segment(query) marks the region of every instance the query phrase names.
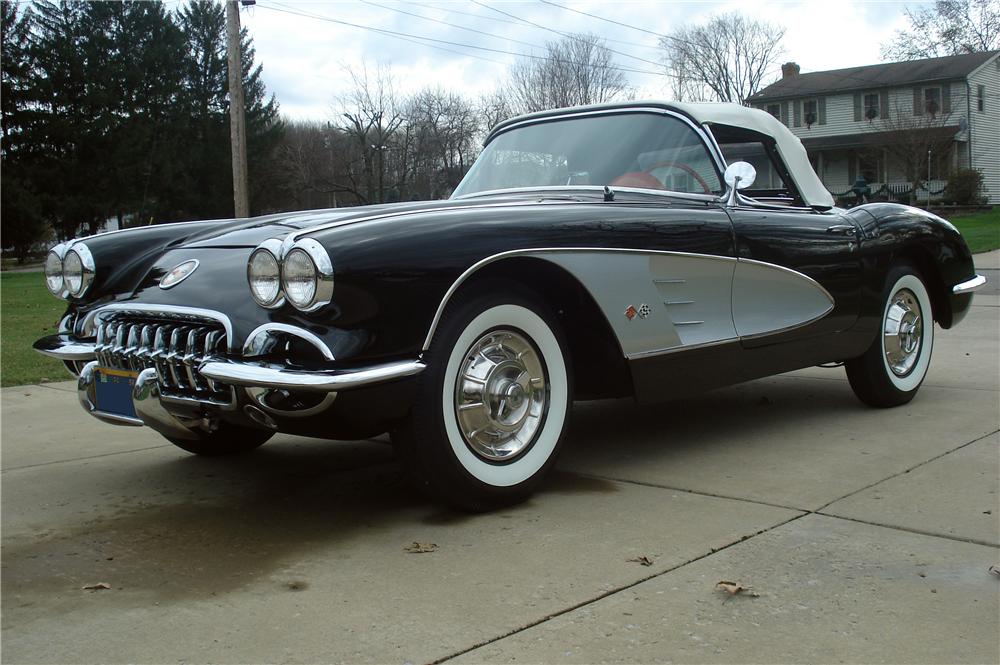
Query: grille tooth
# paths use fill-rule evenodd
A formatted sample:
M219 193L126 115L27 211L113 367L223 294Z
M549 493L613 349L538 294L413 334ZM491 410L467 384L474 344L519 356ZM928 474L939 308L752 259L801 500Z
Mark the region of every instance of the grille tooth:
M179 326L172 329L169 339L168 346L168 352L165 357L170 375L174 383L177 387L182 389L186 387L183 380L179 365L180 344L181 336L186 329L183 327Z
M210 330L205 336L202 356L198 360L199 365L214 352L218 343L221 333L215 330ZM219 390L216 382L212 378L204 377L207 383L208 389L214 392Z
M190 387L197 391L203 389L200 381L197 380L194 364L197 339L199 332L198 328L193 328L187 333L185 347L185 352L182 361L189 383Z

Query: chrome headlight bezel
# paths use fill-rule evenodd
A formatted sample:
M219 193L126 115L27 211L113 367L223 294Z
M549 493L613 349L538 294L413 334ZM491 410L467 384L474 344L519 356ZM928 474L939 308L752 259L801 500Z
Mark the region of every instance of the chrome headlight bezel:
M332 298L334 286L334 273L331 259L323 246L316 240L309 238L304 238L295 242L282 257L281 266L281 285L286 299L297 309L304 312L313 312L332 302ZM289 294L286 278L286 264L289 256L297 252L303 253L310 261L313 269L313 279L315 287L311 298L306 301L296 302Z
M276 309L282 307L285 301L281 271L281 242L276 239L269 239L255 248L251 253L247 262L247 280L251 295L255 302L262 307L269 309ZM277 289L271 300L264 301L259 298L253 286L254 280L253 270L255 257L268 255L274 262L277 273Z
M47 255L44 272L47 289L56 297L66 300L82 297L89 289L95 278L96 268L95 261L89 247L84 243L71 241L67 243L61 243L53 247ZM72 289L66 274L66 261L71 259L79 262L79 283ZM58 263L58 272L49 269L54 267ZM58 277L58 284L53 280Z
M46 286L50 293L55 296L60 298L64 298L66 293L65 282L63 275L63 245L57 245L48 252L43 269Z
M96 270L96 266L91 252L85 243L74 243L68 250L63 258L63 279L64 287L70 296L78 298L85 294L93 282ZM72 257L80 261L80 282L76 288L72 288L70 280L67 275L67 263Z

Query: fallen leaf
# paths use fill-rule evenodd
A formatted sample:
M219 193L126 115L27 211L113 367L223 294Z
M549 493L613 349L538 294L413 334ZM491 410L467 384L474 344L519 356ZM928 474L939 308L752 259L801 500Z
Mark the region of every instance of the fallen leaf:
M716 584L716 588L723 591L732 596L741 595L752 597L759 597L759 594L753 591L751 587L747 586L743 586L737 583L729 581L721 581Z
M653 561L645 555L637 557L631 558L626 561L631 562L635 562L640 564L644 566L651 566L653 563Z
M438 549L438 545L434 543L421 543L414 541L411 545L404 547L404 550L409 553L427 553L432 552Z
M102 582L82 587L82 589L87 590L106 590L112 588L110 584L103 582Z
M1000 577L1000 566L996 565L991 565L988 570L988 572L989 572L999 577Z

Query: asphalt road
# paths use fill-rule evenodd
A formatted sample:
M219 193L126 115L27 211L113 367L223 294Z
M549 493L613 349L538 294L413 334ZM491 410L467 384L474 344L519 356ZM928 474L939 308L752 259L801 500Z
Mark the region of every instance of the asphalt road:
M578 405L559 471L541 494L523 506L480 517L455 514L419 499L402 483L389 447L378 441L330 443L280 436L252 455L227 461L190 457L147 430L107 427L81 413L70 382L2 390L2 660L9 663L216 662L689 662L999 662L1000 579L987 570L1000 562L1000 291L996 290L1000 254L979 257L993 282L959 328L938 332L930 375L913 403L893 410L870 410L855 400L840 369L809 369L649 408L623 400ZM715 589L723 579L752 588L736 597ZM406 551L413 542L437 545L425 554ZM103 582L110 589L83 590Z

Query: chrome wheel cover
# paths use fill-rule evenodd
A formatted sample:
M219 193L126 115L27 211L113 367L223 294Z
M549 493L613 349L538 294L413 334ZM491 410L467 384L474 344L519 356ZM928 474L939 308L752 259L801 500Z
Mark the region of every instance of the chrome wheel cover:
M883 326L884 341L883 346L887 367L897 376L904 377L912 371L920 355L923 337L923 322L920 304L915 294L907 288L898 290L891 298L887 307Z
M455 411L460 431L468 447L478 456L488 461L499 462L513 459L531 446L544 421L549 405L549 388L545 366L536 347L526 338L513 330L502 329L488 332L471 345L460 368L456 381L455 398Z

